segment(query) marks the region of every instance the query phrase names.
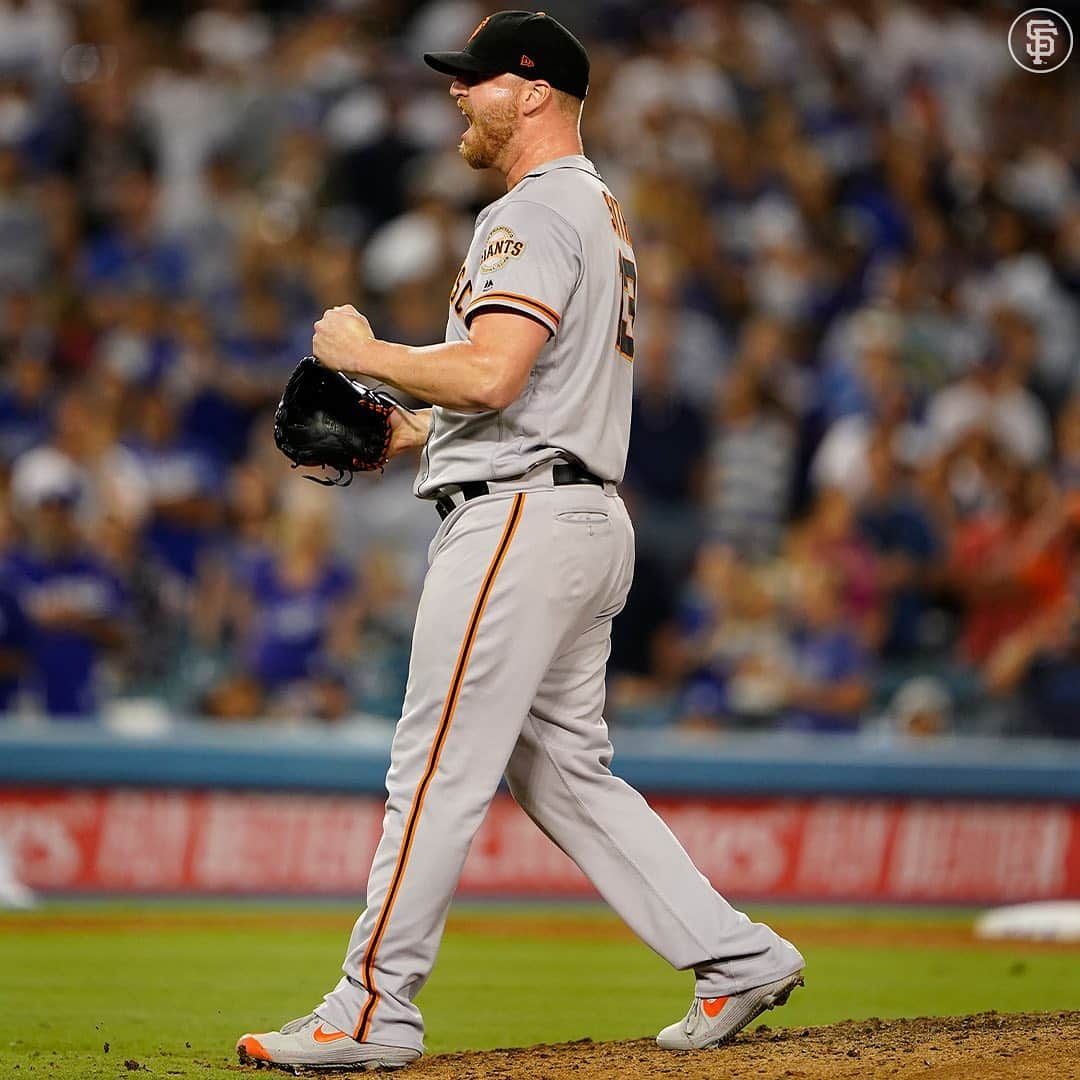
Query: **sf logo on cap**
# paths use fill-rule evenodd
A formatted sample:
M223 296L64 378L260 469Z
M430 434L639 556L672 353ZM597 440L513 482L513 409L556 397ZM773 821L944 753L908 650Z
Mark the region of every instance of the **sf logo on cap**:
M486 16L481 21L470 36L467 43L472 41L481 31L491 18L491 16Z
M1015 19L1010 29L1008 43L1010 53L1014 61L1025 70L1035 74L1048 74L1063 66L1071 54L1073 46L1072 30L1066 19L1058 12L1044 8L1034 8L1024 12Z

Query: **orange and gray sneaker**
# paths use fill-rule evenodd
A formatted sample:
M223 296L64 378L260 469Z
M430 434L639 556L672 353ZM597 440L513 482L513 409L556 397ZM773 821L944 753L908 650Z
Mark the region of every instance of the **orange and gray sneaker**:
M280 1031L244 1035L235 1046L241 1063L264 1067L277 1067L293 1072L298 1066L307 1069L353 1069L357 1070L396 1069L412 1063L421 1056L420 1051L411 1048L381 1045L356 1041L350 1035L331 1026L313 1013L283 1025Z
M677 1050L712 1049L727 1041L764 1011L784 1005L795 988L803 984L803 975L801 970L783 978L727 997L709 998L695 998L685 1019L663 1029L655 1039L661 1049Z

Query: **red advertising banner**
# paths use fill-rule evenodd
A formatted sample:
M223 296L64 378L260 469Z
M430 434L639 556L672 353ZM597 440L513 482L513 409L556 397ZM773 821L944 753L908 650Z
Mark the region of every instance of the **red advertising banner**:
M1050 803L955 803L927 800L737 799L668 798L653 804L720 892L733 897L982 903L1080 897L1080 807ZM113 893L362 894L381 826L384 805L374 797L174 790L0 789L0 836L12 852L19 878L39 891L97 891ZM507 797L499 795L476 839L461 878L462 895L587 897L594 894L586 879Z

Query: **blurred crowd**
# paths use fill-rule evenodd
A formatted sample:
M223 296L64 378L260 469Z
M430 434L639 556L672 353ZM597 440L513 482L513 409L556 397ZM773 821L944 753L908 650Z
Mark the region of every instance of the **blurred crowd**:
M638 528L638 573L615 632L608 707L614 723L850 731L876 724L927 735L952 729L1080 736L1080 85L1075 60L1048 77L1021 72L1005 49L1012 7L894 2L552 1L544 6L586 40L594 67L583 132L587 152L622 202L634 234L639 279L633 436L624 493ZM158 0L0 0L0 711L90 718L132 706L231 719L396 715L434 510L410 497L413 460L329 493L302 480L274 450L269 423L281 386L325 307L352 302L381 337L420 344L443 338L448 291L481 207L500 194L496 177L469 172L456 153L461 123L441 80L419 62L424 49L458 47L490 9L471 0L163 3Z

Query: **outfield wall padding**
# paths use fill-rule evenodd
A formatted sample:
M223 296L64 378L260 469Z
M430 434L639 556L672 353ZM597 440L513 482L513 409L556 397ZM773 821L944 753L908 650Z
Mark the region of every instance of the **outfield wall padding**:
M914 740L793 734L701 736L671 732L618 732L612 770L642 791L655 793L725 795L819 795L1080 800L1080 745L1060 741L963 738ZM382 793L393 729L384 724L341 729L323 727L294 729L249 725L219 728L194 724L178 726L161 736L123 736L83 725L56 725L35 730L0 726L0 784L119 786L127 785L307 791Z

